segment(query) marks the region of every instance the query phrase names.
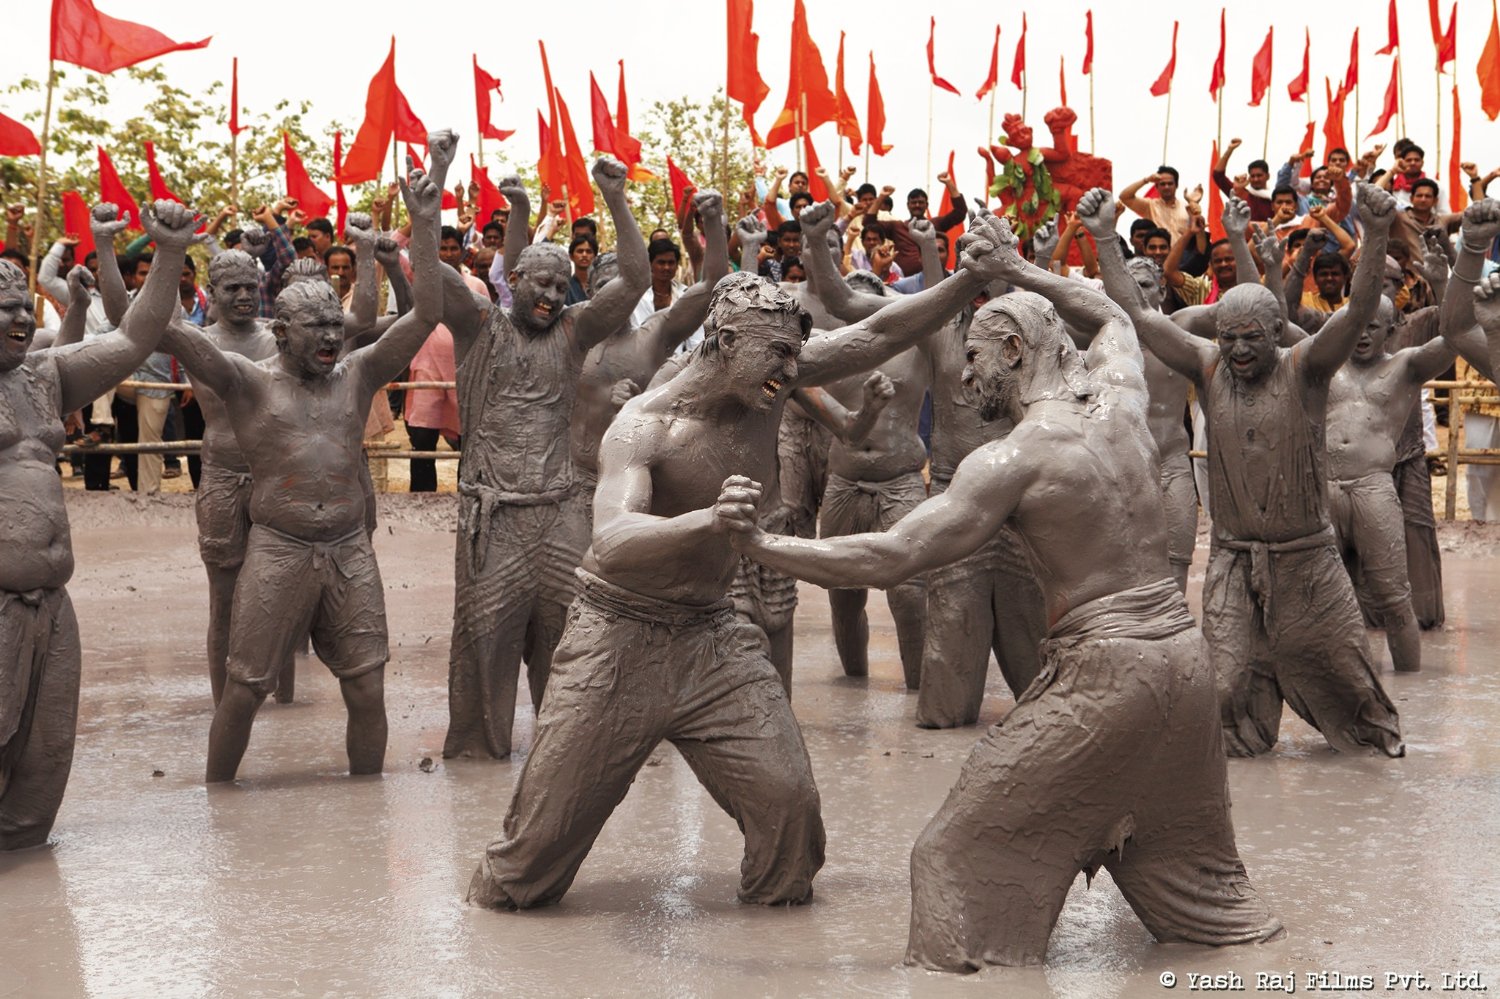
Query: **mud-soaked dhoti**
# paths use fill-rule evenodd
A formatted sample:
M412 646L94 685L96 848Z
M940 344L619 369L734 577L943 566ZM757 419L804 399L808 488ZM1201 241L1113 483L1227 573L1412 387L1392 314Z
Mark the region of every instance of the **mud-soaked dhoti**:
M1038 646L1047 631L1044 601L1024 544L1011 528L1005 527L976 553L927 574L925 642L915 724L925 728L946 728L973 724L978 721L991 649L1013 695L1019 698L1040 671ZM947 490L950 476L933 473L932 496Z
M24 593L0 591L0 851L44 844L52 827L67 784L74 748L81 662L77 622L65 588L32 590Z
M603 825L659 742L672 741L717 803L737 822L746 838L739 898L747 903L804 903L812 894L812 879L824 862L824 832L809 758L786 696L756 634L736 616L728 599L700 607L642 597L579 569L580 591L554 659L551 681L537 721L535 742L518 779L501 838L490 845L470 885L469 901L491 906L524 908L557 902L568 889Z
M1402 505L1408 575L1413 609L1420 627L1426 629L1441 627L1445 622L1441 558L1432 503L1431 475L1419 435L1416 442L1416 453L1399 461L1393 472L1396 489Z
M503 758L511 752L518 675L524 654L527 664L528 684L534 709L543 702L553 650L562 634L568 607L576 593L575 574L590 538L592 493L570 488L542 494L516 494L461 481L455 574L456 585L449 688L450 721L443 752L447 757L482 751Z
M1309 536L1277 543L1213 537L1204 590L1204 630L1214 651L1214 667L1219 688L1225 750L1231 756L1250 756L1269 750L1277 741L1283 700L1306 721L1318 729L1335 749L1350 751L1374 748L1390 756L1404 755L1398 715L1375 674L1349 576L1340 559L1331 527Z
M369 534L363 526L331 542L309 542L256 523L249 531L244 563L235 590L230 629L230 654L226 669L228 677L265 696L276 688L281 665L291 657L295 647L309 632L317 655L341 681L354 679L382 667L389 660L383 586Z
M992 727L968 757L948 798L917 841L912 857L912 919L906 962L945 971L973 971L990 964L1039 964L1070 886L1080 872L1106 867L1141 921L1158 940L1221 945L1267 940L1282 928L1251 885L1236 850L1208 649L1172 579L1166 579L1086 603L1059 619L1042 645L1042 673L1003 721Z
M1188 454L1184 452L1161 461L1160 480L1167 523L1167 543L1169 560L1174 570L1185 574L1191 564L1197 541L1198 499L1192 464Z
M195 510L199 533L198 542L201 560L211 569L238 569L243 563L251 523L249 509L253 488L250 473L204 462L196 492Z
M739 562L727 596L742 619L755 626L767 637L781 633L792 626L798 601L798 580L780 573L746 556L739 556ZM761 517L760 526L765 532L781 535L791 535L795 532L785 507ZM771 659L789 695L791 690L791 662L778 663L772 654Z
M1357 594L1377 627L1398 628L1413 618L1402 508L1391 473L1379 472L1352 480L1329 479L1328 488L1328 511L1338 547L1348 569Z

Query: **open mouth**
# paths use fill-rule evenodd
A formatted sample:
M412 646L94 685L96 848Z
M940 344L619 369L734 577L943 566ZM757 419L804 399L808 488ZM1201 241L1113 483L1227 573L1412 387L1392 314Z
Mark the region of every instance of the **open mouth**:
M549 319L553 315L554 307L551 303L545 302L538 302L533 309L533 314L540 318Z
M761 386L762 391L768 399L775 399L783 386L783 383L775 379L767 379Z
M25 342L28 335L25 331L13 329L7 334L10 340L17 342Z
M331 364L335 362L337 358L337 350L326 347L317 350L315 357L320 363Z

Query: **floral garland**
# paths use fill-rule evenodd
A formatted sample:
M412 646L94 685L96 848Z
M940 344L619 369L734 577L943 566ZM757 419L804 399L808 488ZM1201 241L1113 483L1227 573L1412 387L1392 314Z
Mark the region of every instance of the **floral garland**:
M991 196L999 197L1006 206L1015 206L1013 229L1020 239L1028 239L1037 228L1051 219L1061 209L1061 198L1052 183L1040 149L1032 148L1025 152L1026 159L1033 169L1029 178L1014 156L1002 165L989 192ZM1001 135L1001 142L1008 144L1008 137Z

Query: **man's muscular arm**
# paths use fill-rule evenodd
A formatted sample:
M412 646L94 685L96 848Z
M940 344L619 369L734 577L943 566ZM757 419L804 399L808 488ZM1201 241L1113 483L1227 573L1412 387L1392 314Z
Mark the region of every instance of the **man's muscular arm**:
M714 285L729 271L727 240L723 216L722 200L718 192L710 190L696 193L694 205L702 221L707 243L699 274L699 280L668 308L650 331L642 328L641 333L654 338L658 357L664 358L685 341L705 320Z
M895 392L894 384L883 372L875 371L866 378L863 385L863 396L861 409L849 411L831 394L811 385L795 389L791 396L792 403L811 419L828 429L842 444L857 444L866 439Z
M138 367L155 348L165 327L181 309L178 287L188 245L192 242L199 219L193 210L175 202L161 201L142 210L142 224L157 246L155 263L146 282L126 312L117 330L55 353L62 391L62 413L71 413L95 399Z
M345 317L345 340L351 340L374 327L377 319L378 291L374 245L377 237L370 217L364 213L351 213L346 220L345 235L355 253L356 277L349 310Z
M626 200L626 167L611 157L602 157L594 163L593 176L609 209L616 233L616 257L619 275L590 300L579 306L573 329L573 335L580 348L585 351L620 329L628 320L634 308L651 284L650 266L645 243Z
M1233 251L1236 264L1236 282L1242 284L1253 284L1260 282L1261 276L1247 241L1247 232L1250 221L1251 211L1249 203L1237 197L1231 197L1224 206L1221 218L1229 245Z
M176 357L196 383L206 386L223 400L242 399L252 401L258 385L253 373L254 365L238 353L221 351L198 326L176 317L166 328L160 344L161 348Z
M1470 204L1464 212L1460 236L1458 258L1453 267L1448 289L1442 300L1439 320L1441 335L1450 341L1464 358L1488 379L1494 380L1495 359L1500 359L1500 328L1493 335L1481 326L1484 339L1475 333L1476 307L1484 260L1494 239L1500 234L1500 200L1485 199Z
M1360 185L1358 198L1361 218L1365 226L1365 241L1360 260L1353 276L1348 304L1333 315L1316 334L1292 348L1304 360L1303 371L1309 377L1327 381L1351 356L1361 333L1375 313L1381 298L1385 256L1391 228L1396 216L1395 200L1389 193L1369 185Z
M90 217L90 226L98 256L100 292L107 321L116 328L121 324L129 303L128 293L121 274L115 252L114 240L116 235L125 229L127 223L117 218L120 210L110 202L93 206Z
M76 265L67 273L66 284L69 294L69 303L52 347L59 348L82 342L86 331L87 311L92 303L91 288L95 286L93 276L86 266Z
M889 298L856 291L849 287L837 270L829 254L822 249L835 216L835 206L830 202L824 201L804 208L799 217L806 251L803 257L811 282L815 288L819 299L832 315L845 322L857 322L867 318L892 302Z

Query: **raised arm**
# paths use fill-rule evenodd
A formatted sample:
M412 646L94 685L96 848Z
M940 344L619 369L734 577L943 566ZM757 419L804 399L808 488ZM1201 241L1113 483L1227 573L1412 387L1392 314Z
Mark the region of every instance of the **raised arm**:
M806 386L795 389L791 396L792 402L810 418L826 428L843 444L858 444L866 439L895 392L894 383L883 372L875 371L865 378L862 388L862 405L858 410L849 411L831 394L815 386Z
M610 212L616 235L616 257L619 274L593 298L579 306L572 333L580 348L586 351L624 326L642 296L650 286L650 265L644 240L626 199L627 168L614 158L602 157L594 163L592 175Z
M1352 280L1348 304L1333 315L1317 333L1292 349L1302 356L1304 377L1327 381L1351 356L1361 333L1374 315L1381 299L1385 257L1391 228L1396 216L1396 202L1388 192L1363 183L1358 190L1359 211L1365 227L1365 243Z
M442 192L448 169L456 147L457 137L449 130L430 132L427 142L433 172L429 175L418 169L410 170L410 181L402 182L401 191L411 220L412 234L410 258L413 269L414 309L395 322L377 342L351 355L346 361L357 368L366 388L372 393L397 376L407 366L443 316L444 294L441 278L445 266L438 257Z
M1500 272L1496 272L1478 282L1470 289L1467 285L1455 286L1452 294L1465 294L1472 301L1472 312L1489 347L1489 354L1479 354L1487 364L1476 363L1471 355L1479 352L1465 350L1464 355L1485 378L1494 381L1494 360L1500 357ZM1445 332L1444 341L1457 344L1459 338L1447 336Z
M255 380L245 377L250 363L238 353L221 351L199 327L177 317L168 324L163 334L160 347L175 357L197 383L206 386L219 396L226 399L239 397L255 389Z
M1248 202L1237 197L1232 197L1225 203L1221 218L1230 247L1233 251L1236 264L1236 284L1254 284L1260 282L1261 276L1247 242L1247 232L1251 216L1251 210Z
M1308 234L1294 259L1284 282L1282 301L1289 319L1311 329L1320 329L1327 321L1327 315L1303 306L1302 300L1306 290L1306 283L1312 268L1312 263L1322 251L1331 238L1327 230L1319 226L1308 230Z
M65 250L70 245L76 248L78 241L75 236L65 235L55 241L39 264L37 276L37 286L50 297L60 303L67 303L70 299L67 279L58 275Z
M803 234L804 246L816 252L806 252L803 259L818 297L832 315L845 322L856 322L865 319L892 303L885 297L857 291L850 287L838 273L829 254L819 249L826 245L827 235L835 216L835 206L830 202L824 201L804 208L799 217Z
M530 243L527 222L530 216L530 204L529 195L518 176L512 174L501 179L498 188L511 207L506 227L503 248L507 281L510 271L514 270L522 252Z
M1442 336L1452 341L1462 356L1493 381L1494 359L1500 359L1500 328L1492 336L1487 328L1483 331L1488 343L1488 350L1482 348L1472 333L1476 319L1477 296L1485 259L1500 230L1500 200L1484 199L1469 204L1462 216L1458 256L1452 268L1449 290L1442 299L1439 323Z
M1195 381L1200 381L1204 367L1211 362L1216 349L1213 345L1191 335L1157 310L1147 306L1127 269L1115 232L1115 204L1106 190L1094 189L1081 198L1075 211L1082 224L1093 237L1099 253L1100 274L1109 298L1123 309L1135 328L1137 335L1159 360Z
M670 354L700 327L706 317L713 288L729 271L727 240L724 222L722 199L717 191L708 190L696 193L694 204L705 232L707 242L698 281L664 312L651 330L643 329L639 333L655 337L659 357Z
M1154 184L1157 178L1157 174L1152 174L1127 186L1121 190L1118 197L1120 205L1147 219L1154 218L1149 202L1145 199L1138 196L1137 192L1144 186Z
M924 288L932 288L947 277L944 261L937 248L937 235L938 231L932 222L925 220L915 220L908 228L909 233L918 248L922 266L923 284Z
M390 284L397 315L404 315L413 308L413 297L410 283L402 266L401 249L394 239L387 236L379 236L374 243L374 259L381 267Z
M93 275L86 266L76 265L69 272L65 282L68 293L68 306L52 346L58 348L82 342L85 334L88 310L92 303L91 289L96 285Z
M1283 321L1289 321L1284 282L1283 264L1285 252L1285 246L1272 228L1268 227L1256 237L1255 246L1256 252L1262 266L1263 284L1273 293L1281 310Z
M127 222L118 219L119 209L111 203L102 203L91 208L90 225L98 258L99 288L107 321L114 327L120 326L129 304L128 292L123 280L115 253L114 239L117 234L125 229Z
M116 330L60 351L56 356L62 390L62 413L69 413L89 403L137 369L156 346L166 326L181 309L178 288L187 246L192 242L199 217L190 208L174 202L160 201L142 211L142 223L158 247L155 263L145 283Z
M1175 289L1184 286L1185 276L1181 269L1181 262L1189 243L1195 241L1206 229L1205 219L1199 214L1193 214L1188 228L1174 240L1163 266L1164 277L1168 286Z
M376 324L379 292L374 247L376 236L370 216L364 213L351 213L346 220L345 236L354 250L356 265L356 277L349 310L345 318L345 339L350 340L373 328Z

